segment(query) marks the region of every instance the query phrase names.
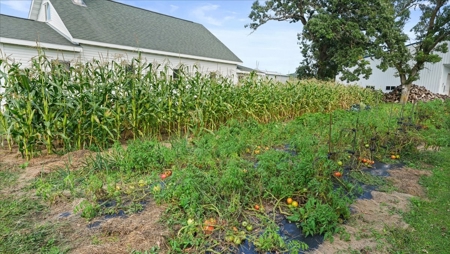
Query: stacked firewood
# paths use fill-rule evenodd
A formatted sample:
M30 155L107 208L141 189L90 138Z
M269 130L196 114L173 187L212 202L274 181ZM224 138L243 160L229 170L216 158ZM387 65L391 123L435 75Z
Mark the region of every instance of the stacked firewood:
M449 95L444 95L431 92L424 87L422 86L418 86L413 84L411 88L408 100L410 102L424 101L424 102L433 100L438 99L442 100L442 101L446 99L450 99ZM395 89L388 93L384 93L384 101L387 102L399 102L401 96L402 90L401 86L396 86Z

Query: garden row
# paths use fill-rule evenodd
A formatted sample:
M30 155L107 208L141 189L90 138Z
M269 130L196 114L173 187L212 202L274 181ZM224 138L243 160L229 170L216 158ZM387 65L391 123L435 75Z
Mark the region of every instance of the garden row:
M151 139L142 139L130 142L125 150L119 143L107 153L99 153L92 157L83 169L76 171L60 170L38 179L33 185L38 195L50 203L63 199L85 199L75 211L90 221L106 215L130 214L144 210L152 198L168 206L162 221L171 231L163 248L171 253L192 252L236 253L244 242L260 252L272 251L294 253L308 249L304 242L280 235L280 216L296 223L306 236L320 234L330 237L337 232L339 224L350 218L349 206L361 192L360 184L388 184L382 179L365 174L363 169L371 167L373 161L396 162L400 158L415 155L418 145L433 146L450 146L450 101L424 103L403 105L383 104L371 107L359 104L355 105L348 110L305 114L292 121L261 124L254 120L243 121L231 120L213 132L208 132L192 139L184 138L171 139L169 147Z
M215 130L230 119L253 119L261 123L293 119L309 112L328 112L333 110L346 108L355 103L377 104L382 94L355 86L346 86L316 81L305 81L282 84L265 80L260 80L252 76L236 85L226 78L209 78L197 72L191 75L184 75L185 68L181 67L178 79L169 79L166 74L157 72L158 66L135 58L130 65L117 61L105 62L97 61L73 65L69 69L50 60L43 54L32 60L31 68L23 68L18 64L5 61L0 62L0 70L5 71L0 77L4 92L0 95L5 104L0 114L0 133L7 141L10 146L14 143L18 144L21 153L28 159L45 149L47 153L64 152L95 147L103 149L120 140L143 137L161 137L169 135L194 134ZM164 70L168 74L168 66Z

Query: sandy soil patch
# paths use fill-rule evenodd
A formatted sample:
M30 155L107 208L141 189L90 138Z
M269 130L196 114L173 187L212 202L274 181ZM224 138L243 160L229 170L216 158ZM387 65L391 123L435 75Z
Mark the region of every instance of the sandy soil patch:
M405 167L404 168L389 170L390 175L388 178L398 190L391 193L372 191L373 199L362 199L358 200L351 206L352 214L348 222L343 226L347 234L339 235L335 235L333 244L329 241L324 242L319 248L310 252L316 254L349 253L352 249L361 253L388 253L387 244L382 237L374 237L374 235L384 236L384 229L386 226L391 227L408 228L410 226L403 221L401 214L409 211L410 199L414 197L425 197L425 193L419 182L420 177L425 175L429 176L432 172L413 169Z

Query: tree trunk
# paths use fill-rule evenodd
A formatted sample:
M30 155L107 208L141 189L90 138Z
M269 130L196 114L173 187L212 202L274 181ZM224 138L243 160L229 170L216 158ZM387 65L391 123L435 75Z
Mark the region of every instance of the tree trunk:
M412 84L402 84L402 92L400 100L400 103L405 104L409 101L408 100Z
M400 103L405 104L408 102L409 95L412 84L409 82L407 82L407 79L405 74L401 74L399 75L400 77L402 89L402 92L400 100ZM410 84L407 84L408 83Z

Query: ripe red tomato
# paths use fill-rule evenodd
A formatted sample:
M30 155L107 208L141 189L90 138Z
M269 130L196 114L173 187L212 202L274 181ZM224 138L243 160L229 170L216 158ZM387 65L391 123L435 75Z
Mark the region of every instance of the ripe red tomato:
M164 173L160 175L161 180L165 180L163 179L167 178L167 175Z
M211 226L205 225L203 228L203 229L206 235L207 234L211 234L213 232L214 228L215 227Z
M255 210L259 210L260 208L260 206L256 204L254 207Z
M342 175L342 173L338 171L336 172L334 172L334 176L337 177L341 177Z

